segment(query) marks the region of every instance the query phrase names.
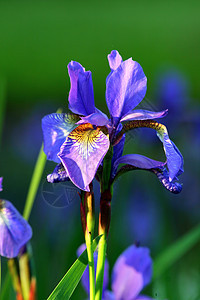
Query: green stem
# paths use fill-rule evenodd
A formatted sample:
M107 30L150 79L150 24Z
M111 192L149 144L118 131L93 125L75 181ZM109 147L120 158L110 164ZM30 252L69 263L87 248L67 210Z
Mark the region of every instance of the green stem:
M93 247L92 239L91 235L90 235L86 237L86 242L88 258L89 272L90 291L90 300L94 300L95 298L95 273L94 264Z
M104 233L102 232L103 235L101 237L99 242L98 255L97 269L96 276L96 291L95 300L101 300L102 298L103 284L104 274L104 270L106 253L107 245L106 235L105 231Z
M95 298L95 273L94 264L93 245L94 225L95 221L94 206L94 196L92 182L90 185L90 192L82 192L81 199L81 217L83 229L85 236L85 240L87 248L88 260L89 272L90 292L90 300L94 300Z
M33 173L27 196L24 209L23 216L28 221L32 208L41 179L44 169L46 162L46 156L44 152L43 151L43 145L42 145L39 153L35 167Z

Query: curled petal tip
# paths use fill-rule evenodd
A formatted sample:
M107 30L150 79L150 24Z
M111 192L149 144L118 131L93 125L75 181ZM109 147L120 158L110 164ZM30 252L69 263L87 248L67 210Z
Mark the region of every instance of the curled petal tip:
M181 192L182 190L182 184L181 184L170 178L169 179L169 174L166 168L165 167L161 170L162 169L152 169L152 172L157 176L159 180L166 189L172 193L177 194Z

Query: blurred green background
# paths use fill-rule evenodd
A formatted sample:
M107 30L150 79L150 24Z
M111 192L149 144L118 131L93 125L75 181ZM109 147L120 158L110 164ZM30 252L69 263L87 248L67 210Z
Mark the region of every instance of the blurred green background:
M1 94L5 93L5 97L1 96L0 121L4 127L1 142L0 175L4 177L4 185L3 198L10 200L22 211L32 172L42 140L40 121L44 115L56 111L59 106L67 110L67 99L70 86L66 66L72 59L80 62L86 69L92 71L96 106L107 114L105 98L105 79L109 72L107 57L111 50L117 49L124 59L131 57L140 63L148 79L148 91L142 106L157 110L167 108L167 104L159 102L156 96L159 89L159 76L168 69L178 70L187 81L189 86L187 104L183 113L180 102L180 110L174 116L173 125L169 122L170 135L185 157L185 173L180 177L185 187L180 195L170 195L152 175L138 172L126 174L116 185L113 202L113 211L108 248L108 257L111 269L119 254L129 245L140 239L143 246L150 246L153 258L199 222L200 213L199 172L199 144L200 89L199 80L200 58L200 1L100 1L4 1L0 0L0 84ZM52 290L76 258L76 250L83 241L83 237L79 215L79 200L77 196L68 207L55 207L43 196L46 175L53 170L55 164L48 162L30 221L34 233L32 241L38 280L38 299L46 299ZM200 261L199 257L200 243L154 284L145 291L156 299L185 300L200 300ZM125 153L140 153L156 159L164 159L161 144L152 142L143 131L138 131L126 144ZM83 299L83 291L80 284L72 299ZM146 197L148 203L138 208L136 204ZM6 261L4 260L3 277L6 269ZM134 214L134 209L139 212L139 217ZM130 233L130 226L137 227ZM143 226L140 223L140 213L142 217ZM181 116L184 120L175 122ZM150 237L142 240L142 235ZM133 208L133 216L129 215Z

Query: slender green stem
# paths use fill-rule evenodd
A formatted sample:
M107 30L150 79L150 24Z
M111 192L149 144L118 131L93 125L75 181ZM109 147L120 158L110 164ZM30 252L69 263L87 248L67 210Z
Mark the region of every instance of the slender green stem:
M24 299L24 300L28 300L29 299L30 287L30 276L29 263L28 254L26 253L20 257L19 262L20 279L21 283L22 291Z
M91 234L89 234L86 238L86 242L88 258L89 272L90 290L90 300L94 300L95 298L95 276L94 261L93 250L93 246Z
M89 271L90 293L90 300L94 300L95 298L95 275L93 249L93 244L94 226L95 222L94 203L94 196L92 182L90 185L90 192L82 192L81 197L81 215L82 225L85 236L85 240L87 248L88 259Z
M102 237L100 238L98 252L97 273L96 271L96 291L95 300L101 300L102 298L103 285L104 273L104 269L106 253L107 246L106 233L101 232L103 233Z
M43 145L42 145L39 153L35 167L33 173L27 196L23 215L26 220L28 220L31 212L32 208L41 179L44 169L46 162L46 156L44 152L43 151Z

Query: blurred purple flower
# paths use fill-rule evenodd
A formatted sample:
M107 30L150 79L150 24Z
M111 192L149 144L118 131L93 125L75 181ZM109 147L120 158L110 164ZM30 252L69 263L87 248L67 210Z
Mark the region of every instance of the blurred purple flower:
M108 273L108 262L106 261L104 276L103 300L125 300L153 299L146 296L139 295L141 291L146 285L150 283L152 276L152 260L149 253L149 249L144 247L137 247L133 245L129 247L120 255L115 264L112 271L112 292L108 290L107 291L109 274ZM82 283L85 290L89 295L89 273L87 268L82 277ZM78 251L79 256L85 249L85 245L81 245ZM96 268L97 258L97 252L94 253L95 266Z
M16 257L19 253L20 249L31 239L32 235L32 229L28 223L20 214L16 209L9 201L5 200L0 200L0 255L5 257L10 258ZM2 178L0 178L0 190L2 190Z
M45 116L42 120L42 124L44 139L44 149L48 159L58 163L61 161L71 181L82 190L89 191L89 184L92 181L108 150L113 145L117 132L120 130L121 122L148 120L163 117L167 114L167 110L159 112L155 112L144 110L134 110L137 105L141 102L145 95L147 79L140 65L131 58L125 61L123 61L119 53L114 50L108 56L111 71L106 80L106 98L107 104L111 117L110 121L107 116L95 107L91 72L86 70L77 62L71 61L68 66L68 70L71 82L71 87L69 95L69 109L75 114L53 114ZM173 180L179 172L181 165L182 157L180 153L171 141L166 128L159 131L158 135L163 144L167 159L167 163L169 170L169 181ZM165 164L140 155L133 154L134 158L130 155L126 157L126 163L135 166L142 169L159 168ZM123 139L120 145L114 145L114 156L118 163L113 161L113 173L115 173L119 163L123 150L124 142Z
M3 181L3 177L0 177L0 191L4 190L3 189L2 183Z

